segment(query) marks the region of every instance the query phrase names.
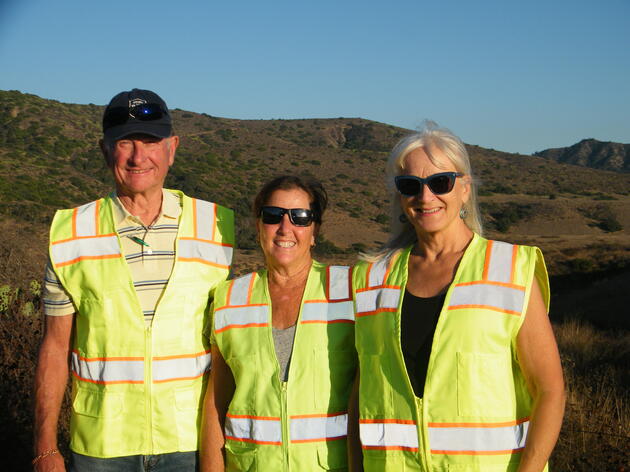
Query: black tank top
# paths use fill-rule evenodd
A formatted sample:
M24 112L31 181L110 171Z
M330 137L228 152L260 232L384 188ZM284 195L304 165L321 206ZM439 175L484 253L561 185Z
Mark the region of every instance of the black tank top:
M402 351L408 375L415 395L421 398L423 393L433 338L441 310L443 306L446 294L442 294L428 298L417 297L405 290L401 313L401 341Z

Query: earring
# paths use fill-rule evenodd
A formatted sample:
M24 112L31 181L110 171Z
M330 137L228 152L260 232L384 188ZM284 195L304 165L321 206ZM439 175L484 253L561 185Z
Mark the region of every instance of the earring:
M466 207L463 206L460 210L459 215L461 219L465 219L468 215L468 211Z
M408 222L408 218L407 217L404 213L399 216L399 221L402 223L406 223Z

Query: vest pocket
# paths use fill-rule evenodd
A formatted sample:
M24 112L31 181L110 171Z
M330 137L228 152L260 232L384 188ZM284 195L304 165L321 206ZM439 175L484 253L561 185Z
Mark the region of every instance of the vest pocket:
M391 384L392 380L392 372L390 366L388 356L378 354L376 355L360 355L360 411L361 417L374 418L385 418L383 412L393 412L393 396Z
M72 405L74 413L81 415L97 418L117 418L122 411L122 396L118 393L107 393L80 388L78 388Z
M256 458L256 449L252 449L251 447L236 447L228 440L225 445L226 459L226 472L255 472L258 470Z
M513 417L515 413L515 394L511 356L509 351L499 354L471 353L457 352L457 393L458 415L463 416L488 417Z
M317 459L321 468L325 470L333 470L346 471L348 466L347 461L347 449L346 445L347 441L344 439L339 440L327 441L318 445L317 452Z
M102 457L118 455L126 455L128 444L123 444L124 438L129 439L129 435L124 434L131 425L125 420L129 417L123 414L123 397L121 393L107 393L90 389L77 387L72 404L72 415L70 424L71 434L71 449L81 454Z
M177 435L177 441L179 442L180 450L192 450L197 448L197 436L198 426L200 422L200 412L202 397L200 388L190 387L176 388L174 392Z
M316 408L336 412L346 411L350 392L357 368L356 361L356 355L354 351L340 351L315 349L313 352L313 364L309 367L312 372L314 401Z

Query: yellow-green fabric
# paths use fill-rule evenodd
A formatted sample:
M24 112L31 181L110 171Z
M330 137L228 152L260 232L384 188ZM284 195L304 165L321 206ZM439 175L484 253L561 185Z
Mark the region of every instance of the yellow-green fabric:
M533 247L509 245L474 236L462 259L446 296L433 339L423 398L415 397L406 371L400 343L400 315L404 291L407 283L409 255L412 247L399 251L389 259L374 264L361 262L353 270L353 285L356 314L356 344L360 365L360 422L365 471L513 471L517 469L521 450L490 450L485 434L495 435L503 428L512 428L520 434L531 412L532 401L517 359L516 338L524 319L533 282L537 280L547 307L549 302L548 278L540 249ZM513 291L519 304L517 309L499 309L506 301L483 297L471 304L460 295L481 289ZM495 282L487 272L492 247L513 260L511 267L503 267L511 280ZM378 270L385 275L379 283Z
M213 338L234 376L236 388L228 410L225 430L227 471L292 471L347 470L346 436L347 432L347 404L357 364L354 342L354 324L349 271L346 267L325 265L313 262L307 281L298 318L287 383L281 381L272 334L271 303L266 270L220 284L215 293L213 320ZM345 283L345 296L339 295L334 299L330 283L333 278L330 274L348 272L344 283L341 276L336 284L338 290Z
M157 306L152 326L146 325L130 273L122 252L112 216L112 200L107 197L75 209L57 211L51 227L50 257L57 277L71 296L77 309L72 347L73 390L72 394L71 449L80 454L104 458L141 454L145 455L197 450L201 403L210 363L209 346L201 333L208 316L208 301L216 285L228 275L234 237L233 212L227 208L187 197L180 192L174 192L181 196L182 208L177 238L175 263L166 289ZM200 209L214 213L214 220L199 221ZM216 253L222 263L205 260L207 249ZM194 257L198 251L204 257ZM214 240L205 239L208 233Z

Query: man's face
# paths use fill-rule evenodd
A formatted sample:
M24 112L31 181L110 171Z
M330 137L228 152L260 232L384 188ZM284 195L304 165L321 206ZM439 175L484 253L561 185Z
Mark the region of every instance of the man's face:
M127 136L115 142L114 148L108 151L104 149L109 166L113 173L117 188L119 194L130 196L141 194L148 194L162 189L168 171L174 160L175 153L179 143L179 139L176 135L168 138L159 138L148 135L137 134Z

